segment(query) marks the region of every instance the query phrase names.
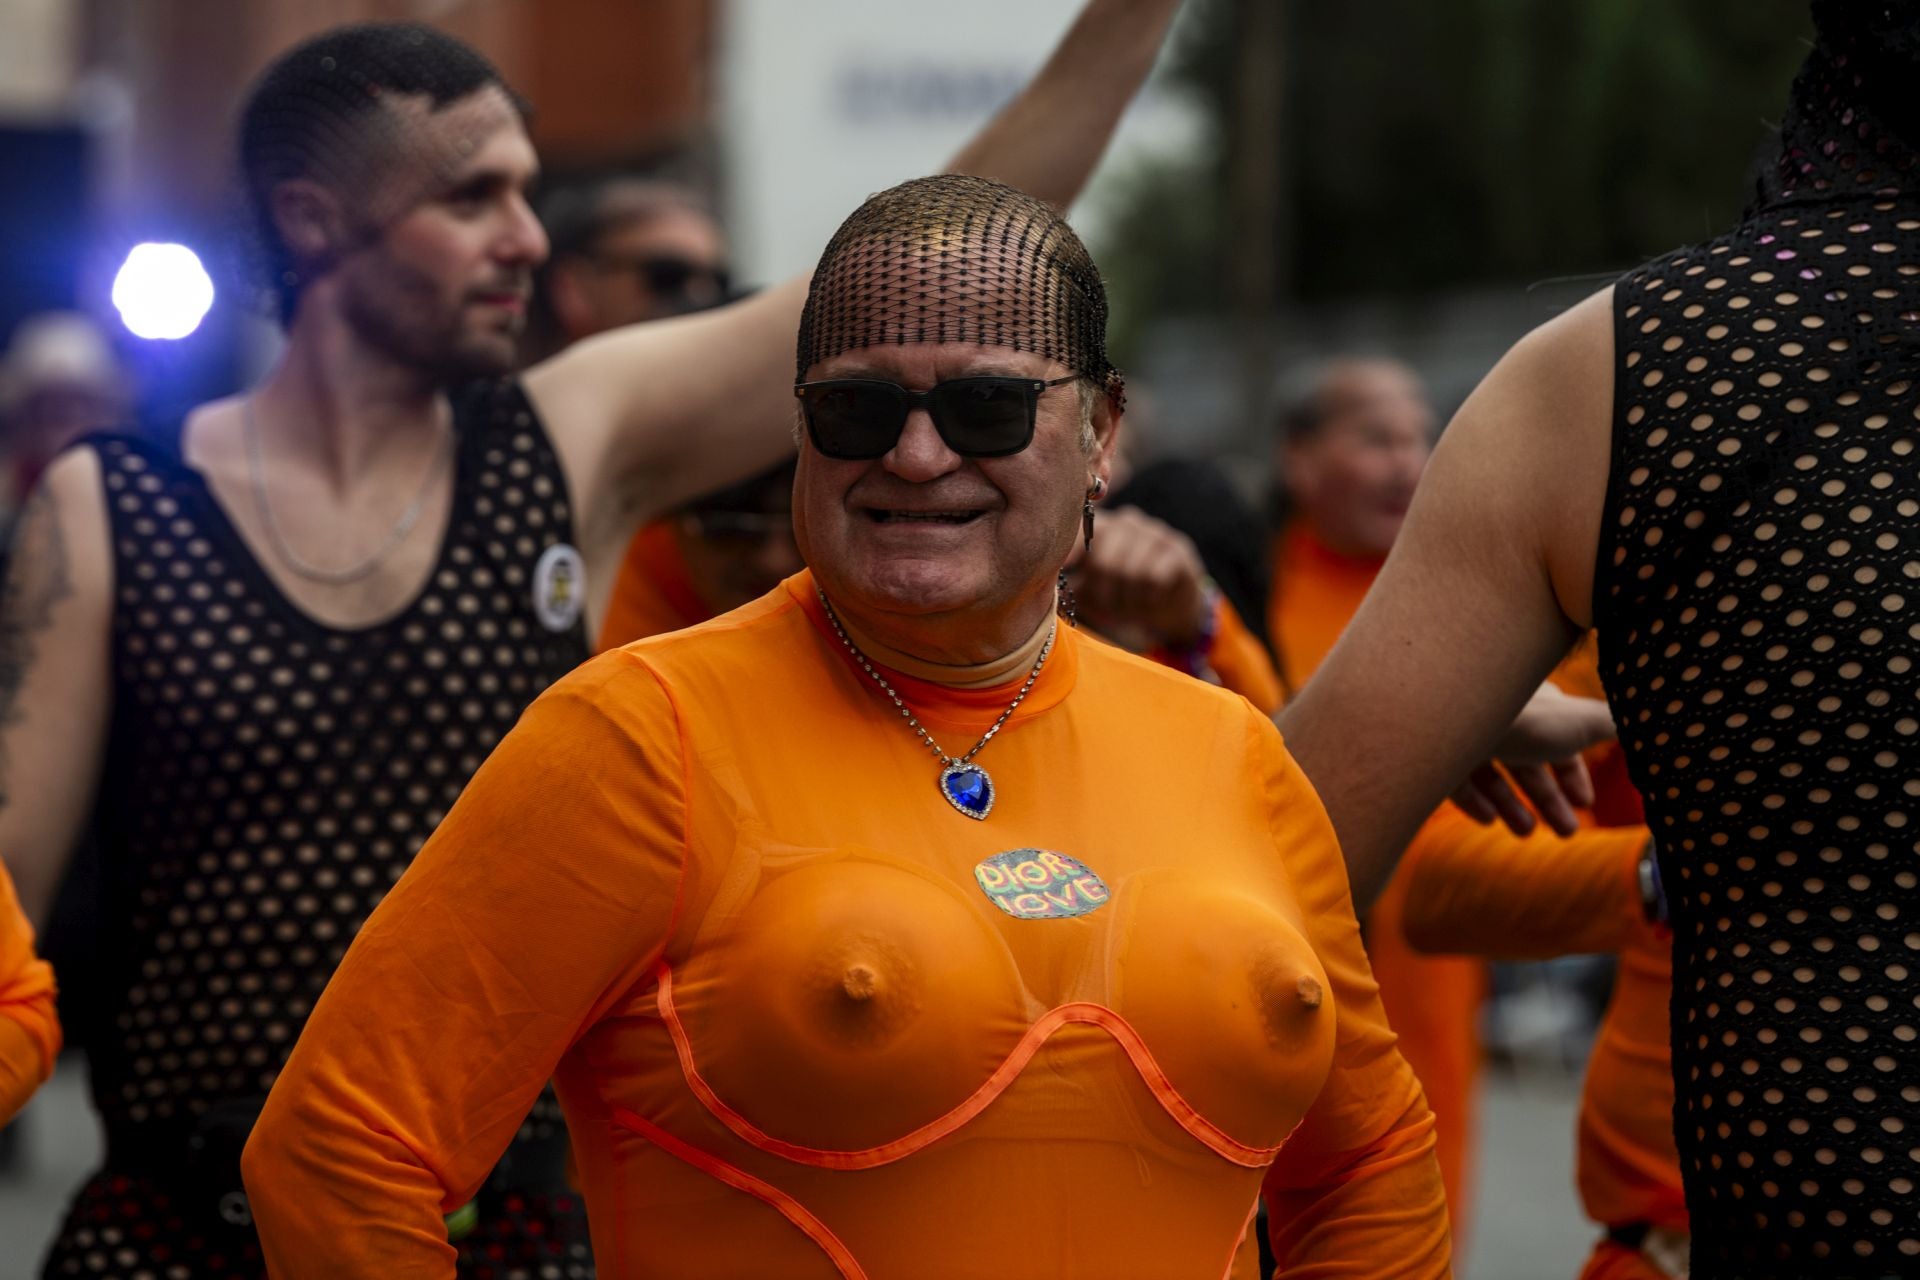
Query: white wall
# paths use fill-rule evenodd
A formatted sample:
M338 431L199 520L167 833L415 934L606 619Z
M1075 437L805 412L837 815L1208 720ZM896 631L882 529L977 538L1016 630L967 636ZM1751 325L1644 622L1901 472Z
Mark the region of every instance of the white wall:
M834 227L868 195L909 177L936 171L1037 70L1081 6L1078 0L729 0L722 12L717 94L726 206L738 276L748 282L767 283L812 267ZM1182 98L1151 85L1127 118L1105 169L1110 173L1142 153L1209 145L1201 118ZM1074 212L1074 223L1098 255L1099 179Z
M74 75L82 9L77 0L0 0L0 115L28 118L53 114L63 106Z

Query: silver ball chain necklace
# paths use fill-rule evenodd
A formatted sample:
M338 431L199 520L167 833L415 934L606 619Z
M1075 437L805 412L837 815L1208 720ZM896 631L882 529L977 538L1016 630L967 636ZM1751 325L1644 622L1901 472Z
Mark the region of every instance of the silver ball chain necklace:
M333 586L349 585L370 576L406 538L421 518L429 498L454 455L455 430L449 430L433 465L429 469L416 495L378 547L364 560L340 569L327 569L312 565L295 553L280 527L269 502L264 451L252 394L242 400L243 420L254 497L274 553L286 566L305 579Z
M835 633L870 678L886 693L912 730L942 764L937 786L943 798L960 814L983 821L993 809L996 790L989 774L972 760L999 731L1034 686L1052 650L1057 634L1058 620L1055 616L1049 627L1048 636L1029 675L1012 700L970 750L958 758L947 755L922 725L895 689L852 641L823 591L816 587L816 594Z

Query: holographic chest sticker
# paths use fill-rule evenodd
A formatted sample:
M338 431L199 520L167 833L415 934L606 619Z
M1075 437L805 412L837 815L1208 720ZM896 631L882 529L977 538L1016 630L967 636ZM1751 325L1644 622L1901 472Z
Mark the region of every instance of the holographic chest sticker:
M1028 848L998 853L983 860L973 869L977 881L990 900L1004 913L1019 919L1061 919L1085 915L1105 904L1111 896L1108 887L1096 873L1073 857L1050 851Z

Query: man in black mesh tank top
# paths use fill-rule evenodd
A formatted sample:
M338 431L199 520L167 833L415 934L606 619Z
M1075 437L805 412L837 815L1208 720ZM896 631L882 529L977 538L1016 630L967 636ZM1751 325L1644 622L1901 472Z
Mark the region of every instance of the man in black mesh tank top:
M790 454L791 355L805 279L709 314L606 334L510 379L531 274L547 243L524 198L538 166L517 100L478 53L426 27L378 25L337 29L287 54L258 81L240 123L243 176L289 340L284 357L257 389L198 409L156 437L102 436L54 463L24 518L0 621L0 842L31 916L41 917L94 794L108 890L107 1020L92 1054L94 1095L107 1129L108 1167L82 1190L47 1266L48 1275L223 1277L262 1274L236 1161L254 1113L351 936L524 705L585 655L622 551L641 522ZM1081 185L1157 50L1178 0L1093 0L1037 79L953 163L1066 204ZM536 1111L485 1195L449 1219L470 1275L575 1275L590 1268L546 1223L568 1216L547 1117Z
M1920 2L1815 0L1819 39L1799 76L1748 213L1722 237L1663 256L1521 341L1470 399L1439 448L1401 539L1367 605L1282 725L1337 824L1357 881L1372 885L1436 795L1485 747L1579 629L1597 626L1613 717L1658 843L1674 930L1675 1126L1693 1229L1693 1278L1915 1275L1920 1264L1920 782L1920 140Z

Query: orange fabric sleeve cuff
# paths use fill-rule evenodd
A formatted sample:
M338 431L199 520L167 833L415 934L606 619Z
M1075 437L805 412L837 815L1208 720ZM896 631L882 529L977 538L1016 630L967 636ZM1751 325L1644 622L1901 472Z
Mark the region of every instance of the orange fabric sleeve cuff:
M1636 874L1637 863L1650 838L1646 828L1586 829L1564 839L1543 828L1521 838L1498 824L1482 827L1449 805L1436 812L1419 831L1398 873L1407 879L1405 935L1417 949L1432 952L1478 954L1517 959L1618 951L1626 942L1642 914Z

